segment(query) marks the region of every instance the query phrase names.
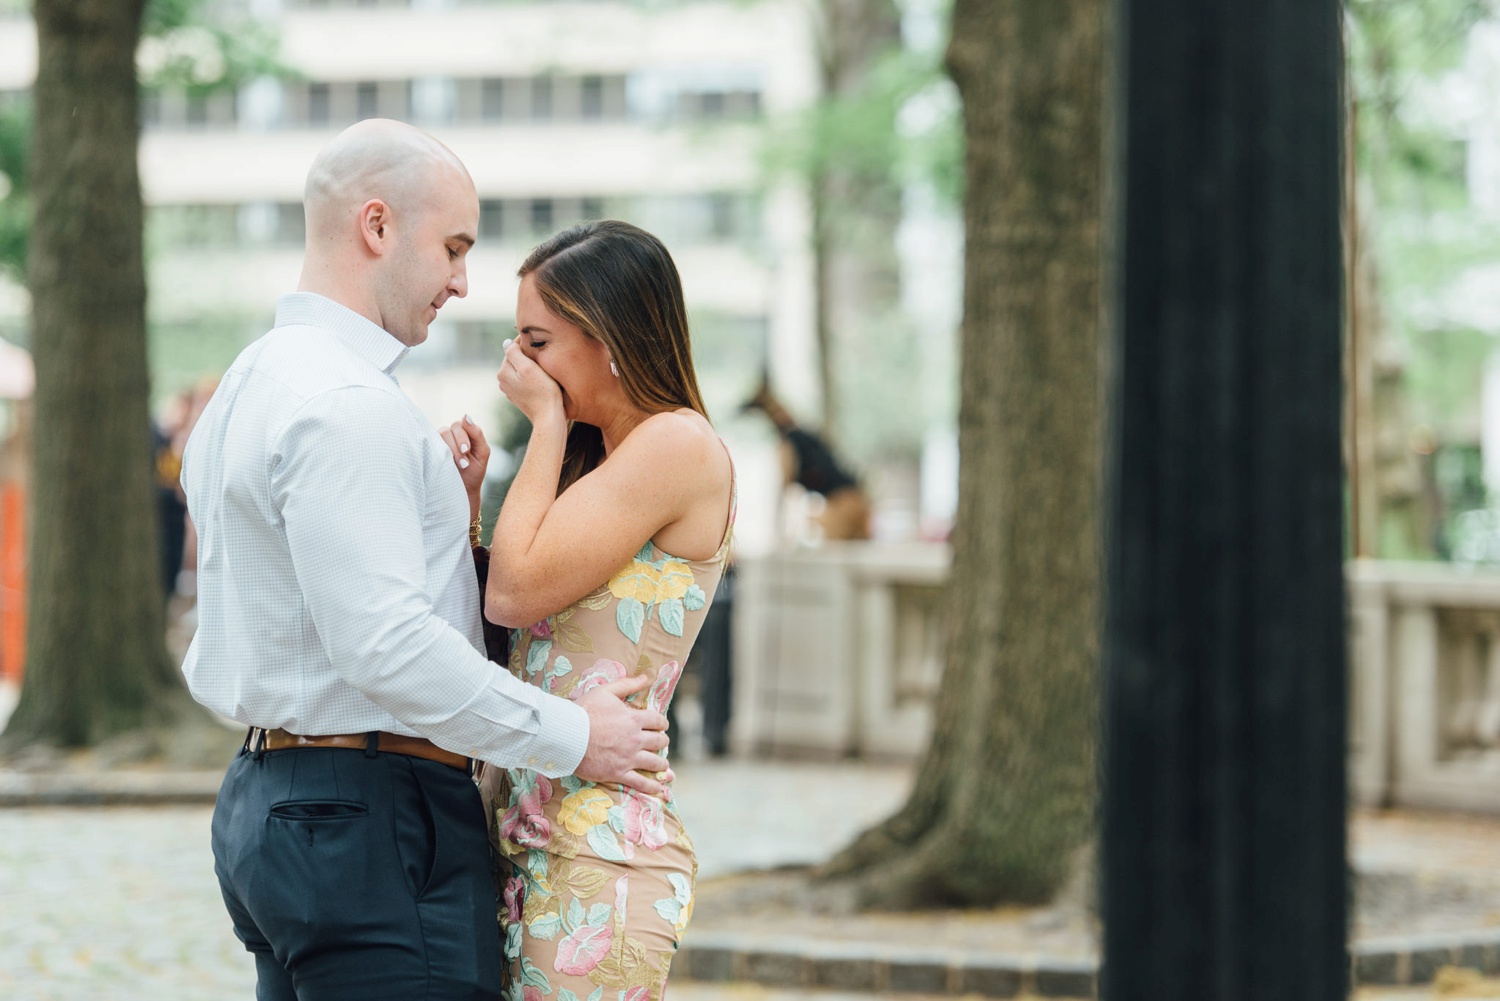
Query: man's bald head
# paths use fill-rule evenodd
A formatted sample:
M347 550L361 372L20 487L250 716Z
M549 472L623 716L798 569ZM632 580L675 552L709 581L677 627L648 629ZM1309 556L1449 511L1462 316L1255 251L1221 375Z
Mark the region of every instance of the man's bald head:
M308 173L305 191L307 243L299 289L323 295L371 319L408 346L420 343L446 299L467 294L466 254L477 238L478 202L473 181L457 156L434 138L408 125L390 120L366 120L344 131L321 150Z
M371 199L381 199L398 212L418 211L436 187L455 176L472 185L468 172L456 155L437 139L407 124L385 119L369 119L349 127L321 150L309 171L305 185L304 202L309 242L355 236L347 222Z

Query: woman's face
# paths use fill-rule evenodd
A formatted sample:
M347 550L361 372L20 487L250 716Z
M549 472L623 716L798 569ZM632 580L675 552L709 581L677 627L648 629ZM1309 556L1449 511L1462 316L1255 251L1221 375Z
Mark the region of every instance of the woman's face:
M608 350L603 343L587 335L577 326L555 315L547 306L538 292L532 275L528 274L521 280L516 313L516 326L522 351L561 387L566 418L602 427L608 420L601 411L619 382L610 372Z

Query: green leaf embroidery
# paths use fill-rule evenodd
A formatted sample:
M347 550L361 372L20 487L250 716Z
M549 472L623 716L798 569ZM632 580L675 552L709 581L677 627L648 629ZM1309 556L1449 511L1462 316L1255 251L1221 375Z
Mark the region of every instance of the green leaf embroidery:
M690 611L696 611L702 609L706 603L706 594L697 584L693 584L688 589L683 599L686 608Z
M564 927L571 933L586 923L587 917L585 910L579 900L575 897L570 903L564 923Z
M610 905L603 903L597 903L590 908L588 914L588 924L592 927L604 927L609 922L612 911Z
M626 862L626 857L618 841L607 825L601 824L590 829L587 835L587 840L590 846L599 857L607 861L618 862Z
M542 669L548 658L552 645L551 640L534 640L527 651L525 669L528 676L533 676Z
M682 637L684 633L684 602L679 599L665 599L659 605L659 619L664 630L669 634L676 637Z
M655 902L654 909L665 921L675 925L683 907L675 898L665 898Z
M532 921L528 926L528 930L533 937L542 940L551 941L558 935L562 928L562 921L559 914L546 914Z
M523 956L521 960L522 972L522 981L524 985L535 987L545 995L549 995L552 993L550 985L546 977L531 961L528 957Z
M646 616L646 607L638 600L634 598L625 598L618 603L616 615L617 624L622 633L635 643L640 642Z

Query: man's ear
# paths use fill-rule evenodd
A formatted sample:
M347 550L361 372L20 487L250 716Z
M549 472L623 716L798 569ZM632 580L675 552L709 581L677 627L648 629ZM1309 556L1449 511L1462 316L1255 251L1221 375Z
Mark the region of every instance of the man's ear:
M375 256L383 256L389 245L392 219L390 207L382 199L371 199L361 206L358 216L359 232L370 253Z

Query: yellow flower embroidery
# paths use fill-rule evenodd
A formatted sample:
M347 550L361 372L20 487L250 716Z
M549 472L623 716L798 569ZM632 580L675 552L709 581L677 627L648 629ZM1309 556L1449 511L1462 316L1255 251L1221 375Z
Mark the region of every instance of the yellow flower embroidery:
M560 805L558 819L568 831L576 835L585 835L594 827L607 821L609 808L614 804L608 795L596 789L584 788L566 797Z
M676 561L667 561L661 569L656 594L657 598L666 600L683 598L695 581L691 568L684 563Z
M634 599L648 605L654 601L660 579L661 572L649 563L633 562L624 567L611 578L608 585L611 594L620 599Z
M663 600L682 599L695 583L694 573L687 564L674 560L664 561L661 567L643 561L636 560L625 566L610 579L608 589L613 596L620 599L633 599L647 605Z

